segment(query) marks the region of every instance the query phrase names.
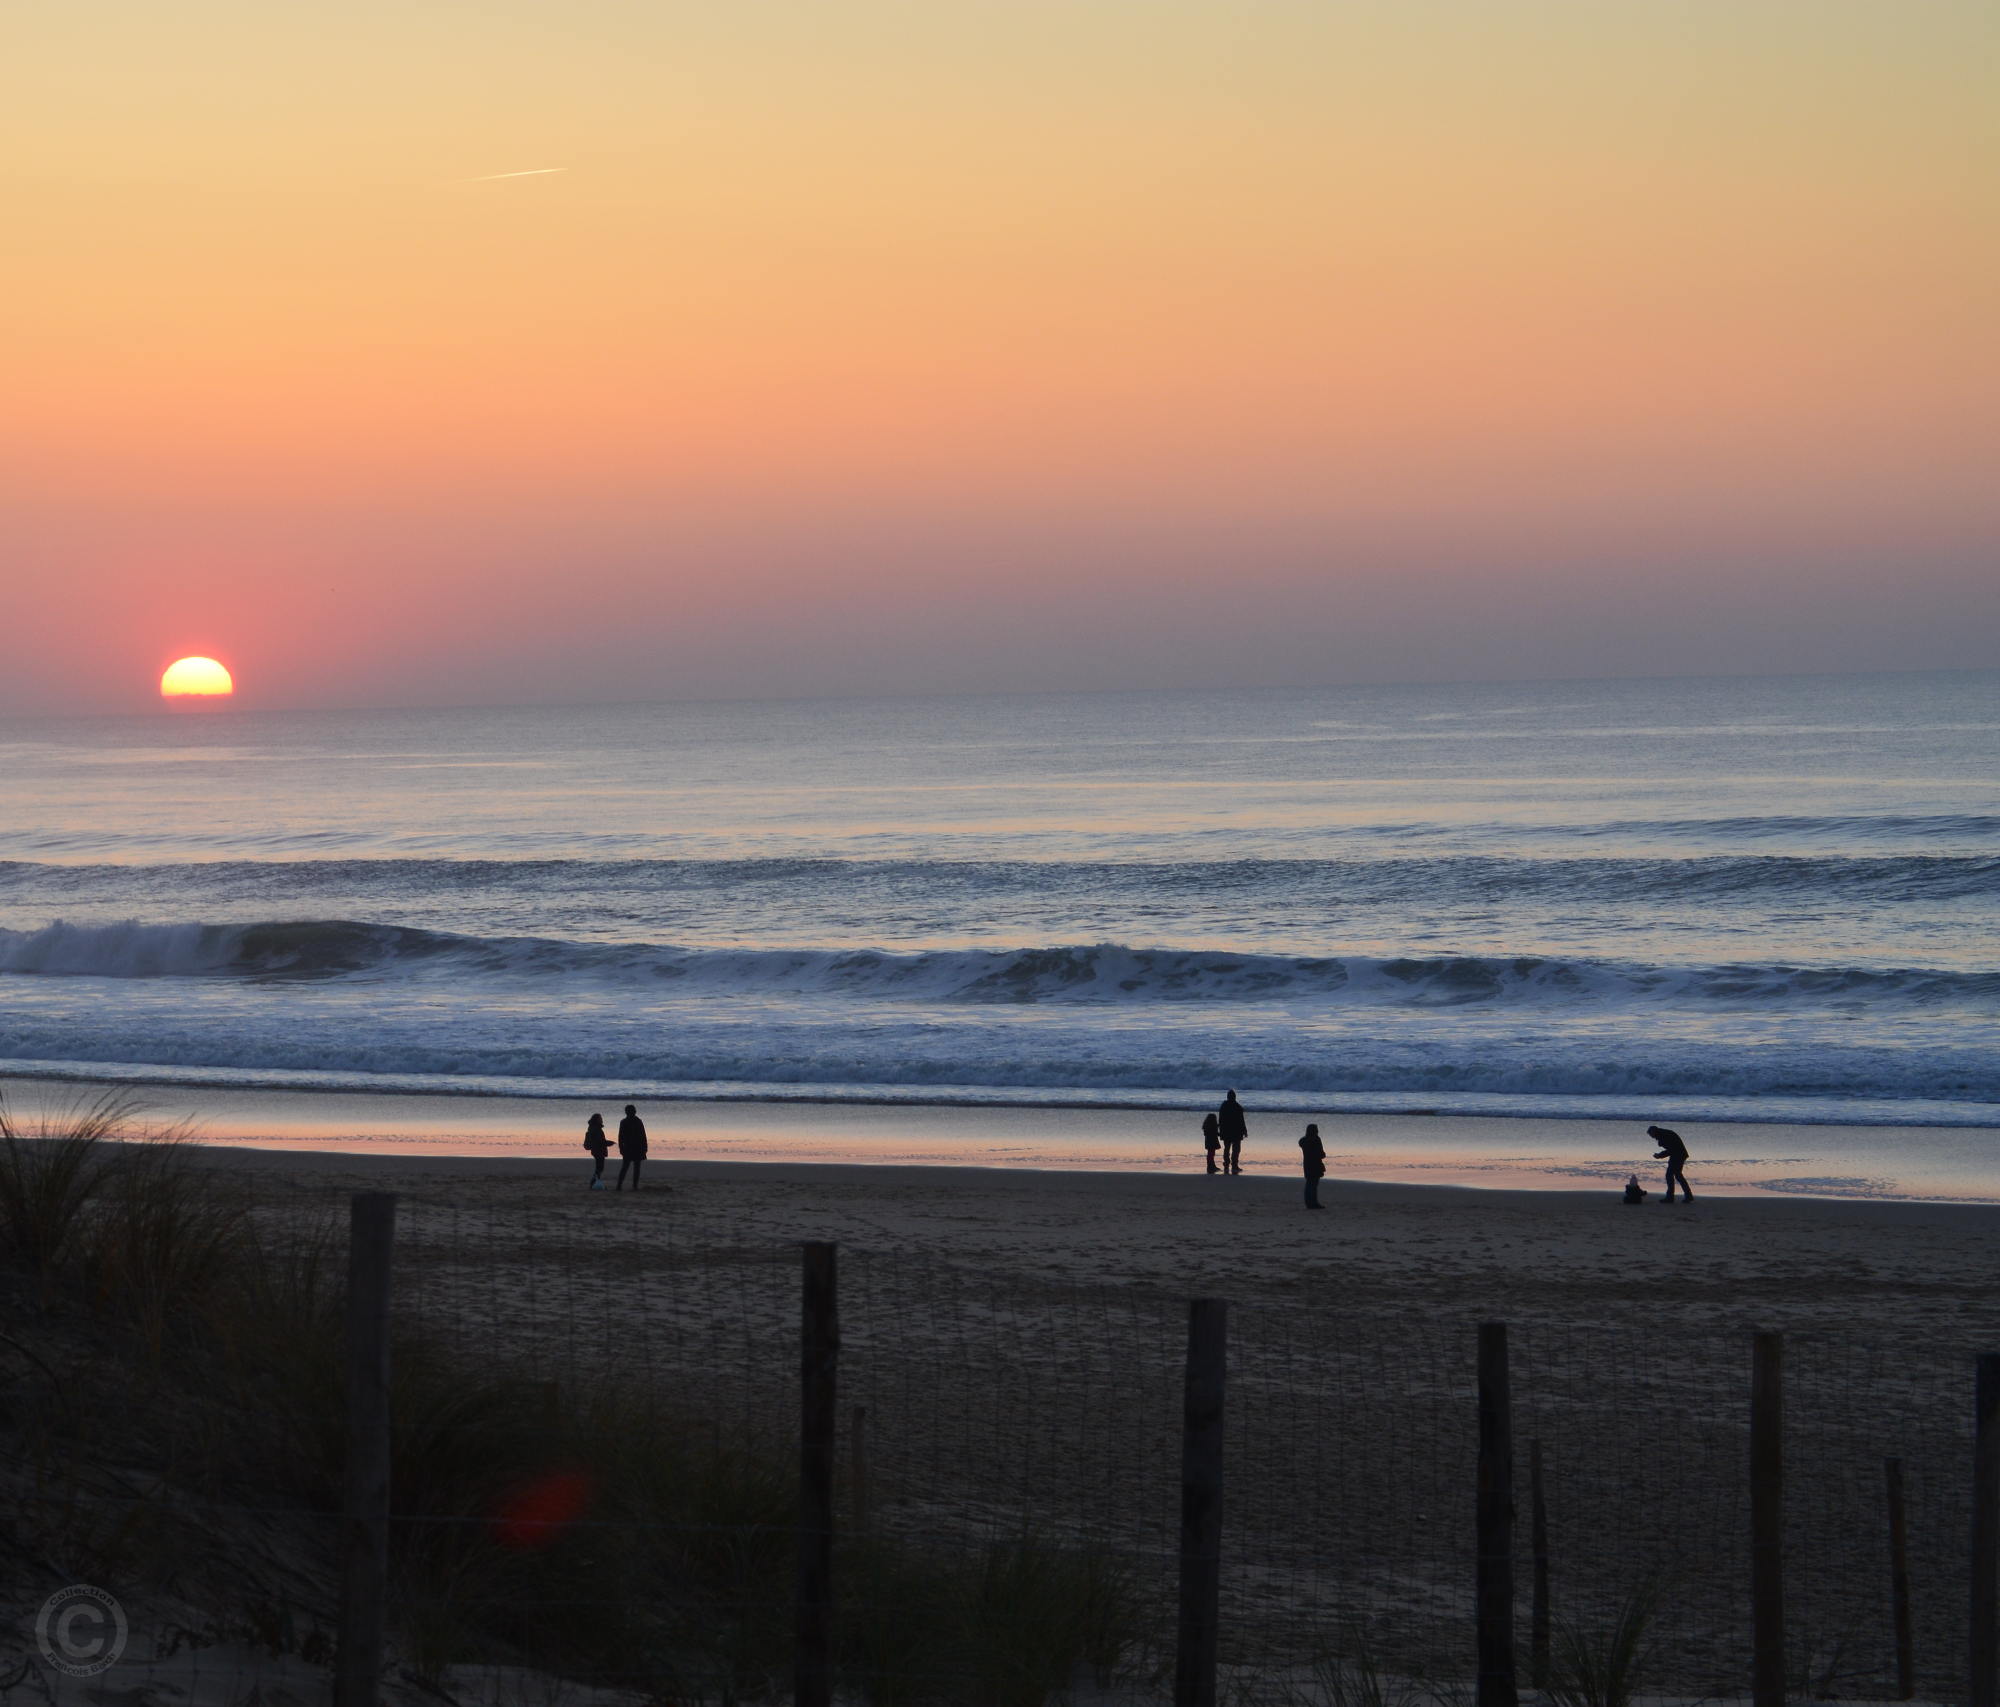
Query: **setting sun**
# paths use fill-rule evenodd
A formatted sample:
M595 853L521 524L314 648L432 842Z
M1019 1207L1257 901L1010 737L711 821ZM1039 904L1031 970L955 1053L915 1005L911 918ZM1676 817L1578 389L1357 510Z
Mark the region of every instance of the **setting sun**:
M164 700L224 698L233 694L234 684L230 672L220 663L210 658L195 656L180 659L167 668L160 679L160 694Z

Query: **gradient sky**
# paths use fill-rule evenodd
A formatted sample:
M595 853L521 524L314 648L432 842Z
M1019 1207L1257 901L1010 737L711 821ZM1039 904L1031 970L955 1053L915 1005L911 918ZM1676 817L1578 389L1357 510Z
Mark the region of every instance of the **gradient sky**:
M1 72L0 710L100 710L147 702L157 669L183 651L221 657L259 705L407 703L2000 665L2000 7L1983 0L469 0L64 0L15 15Z

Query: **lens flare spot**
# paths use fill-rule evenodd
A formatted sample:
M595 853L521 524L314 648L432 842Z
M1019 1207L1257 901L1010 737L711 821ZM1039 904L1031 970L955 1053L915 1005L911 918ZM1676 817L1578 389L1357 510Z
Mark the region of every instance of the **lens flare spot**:
M591 1494L590 1478L578 1471L558 1471L541 1477L518 1490L503 1501L493 1520L496 1539L505 1546L526 1549L548 1546L581 1514Z

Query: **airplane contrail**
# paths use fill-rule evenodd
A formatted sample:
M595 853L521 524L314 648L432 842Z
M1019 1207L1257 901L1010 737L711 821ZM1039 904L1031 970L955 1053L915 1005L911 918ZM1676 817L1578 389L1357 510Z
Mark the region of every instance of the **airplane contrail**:
M566 172L568 168L556 167L507 172L487 175L466 180L470 182L478 182Z

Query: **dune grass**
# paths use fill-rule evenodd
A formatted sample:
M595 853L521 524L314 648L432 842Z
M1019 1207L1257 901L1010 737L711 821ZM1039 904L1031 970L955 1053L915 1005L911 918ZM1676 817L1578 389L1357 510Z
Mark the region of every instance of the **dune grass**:
M1559 1620L1554 1632L1547 1694L1554 1707L1630 1707L1645 1686L1654 1655L1653 1624L1656 1597L1649 1588L1627 1593L1608 1625L1594 1626Z
M73 1257L89 1207L103 1186L114 1161L107 1142L130 1134L139 1105L131 1098L108 1093L97 1098L65 1102L29 1121L14 1114L0 1094L0 1245L10 1260L39 1279L50 1278Z
M0 1107L0 1264L31 1292L54 1353L43 1361L49 1398L36 1451L39 1511L108 1575L185 1577L190 1513L256 1508L262 1521L290 1522L299 1557L323 1583L312 1651L326 1651L332 1517L339 1509L344 1448L343 1326L345 1234L334 1204L302 1199L263 1205L179 1131L147 1131L130 1098L76 1102L30 1123ZM635 1689L662 1703L745 1703L786 1698L790 1684L797 1461L790 1442L732 1437L687 1398L608 1376L559 1387L409 1331L394 1345L393 1624L399 1665L435 1683L457 1664L502 1664ZM837 1659L848 1697L884 1707L1043 1707L1080 1675L1109 1676L1134 1658L1141 1611L1127 1576L1110 1556L1029 1536L918 1540L883 1528L841 1542ZM283 1628L299 1652L290 1593L246 1570L213 1629ZM140 1485L148 1495L102 1503L102 1489Z

